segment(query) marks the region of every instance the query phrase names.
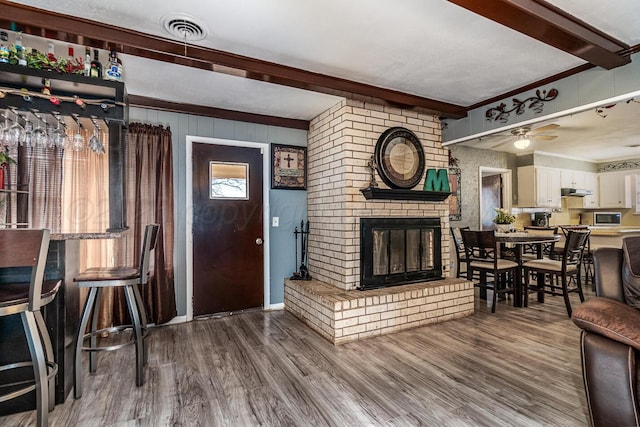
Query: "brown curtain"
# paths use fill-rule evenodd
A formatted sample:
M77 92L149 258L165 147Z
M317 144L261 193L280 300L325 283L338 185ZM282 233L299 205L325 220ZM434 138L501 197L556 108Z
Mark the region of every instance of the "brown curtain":
M116 251L119 265L138 265L145 225L156 222L161 226L151 264L151 275L148 285L141 288L149 322L159 324L166 323L176 316L173 257L174 241L173 187L171 128L137 123L130 123L125 143L125 169L127 221L130 231L125 238L118 242L120 250ZM127 306L122 293L118 293L114 306L114 324L124 324L129 323Z

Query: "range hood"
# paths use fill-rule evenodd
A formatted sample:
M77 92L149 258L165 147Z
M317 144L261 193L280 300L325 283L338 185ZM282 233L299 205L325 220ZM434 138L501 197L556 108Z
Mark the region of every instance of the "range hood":
M582 197L590 195L592 195L592 191L590 190L583 189L569 188L561 188L561 195L563 196L576 197Z

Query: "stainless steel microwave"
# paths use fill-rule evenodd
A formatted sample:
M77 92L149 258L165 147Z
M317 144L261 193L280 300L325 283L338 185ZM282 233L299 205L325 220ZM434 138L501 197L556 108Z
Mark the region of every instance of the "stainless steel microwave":
M622 215L621 212L593 212L589 213L582 213L583 224L598 226L621 226L621 219Z

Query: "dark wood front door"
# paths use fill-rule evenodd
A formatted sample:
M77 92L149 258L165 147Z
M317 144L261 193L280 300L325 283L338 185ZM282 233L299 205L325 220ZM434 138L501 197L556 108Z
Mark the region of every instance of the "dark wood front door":
M248 309L262 306L264 289L263 234L263 182L262 154L260 149L210 144L193 143L193 151L193 315L197 316Z

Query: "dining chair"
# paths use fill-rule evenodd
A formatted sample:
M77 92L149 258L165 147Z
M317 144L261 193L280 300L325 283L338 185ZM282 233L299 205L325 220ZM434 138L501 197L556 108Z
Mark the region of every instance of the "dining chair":
M136 367L136 386L143 386L143 367L147 360L147 347L144 342L148 332L146 314L138 286L147 284L149 276L150 254L155 247L159 228L159 224L150 224L145 227L144 236L139 265L135 267L90 268L74 278L79 287L89 288L89 292L75 339L74 366L74 397L78 400L82 395L82 351L90 352L89 359L89 372L96 372L95 352L117 350L129 345L135 345ZM132 324L116 326L102 329L97 329L98 314L102 293L105 288L123 288ZM97 342L98 335L120 331L132 328L132 335L131 339L123 343L112 345L102 345ZM90 331L86 334L86 328L91 317L91 324ZM85 340L89 340L88 345L84 345Z
M473 271L479 271L479 280L475 281L474 285L485 291L492 290L492 299L491 312L495 314L497 299L497 295L505 295L514 293L515 286L519 286L516 279L518 275L519 264L514 261L500 258L499 248L494 231L481 231L461 230L464 245L467 265L467 280L473 280ZM487 279L492 278L491 282Z
M0 268L28 268L30 272L30 280L26 282L0 284L0 316L20 315L30 354L32 360L15 362L7 365L0 366L0 371L32 367L34 378L30 380L8 384L0 384L0 403L25 395L35 389L36 403L36 422L38 426L48 426L48 412L54 408L54 397L55 377L58 367L54 360L54 354L49 333L41 312L41 308L53 301L62 283L59 279L45 281L45 267L50 238L48 230L24 229L2 229L0 233Z
M533 226L525 226L524 229L528 235L534 236L551 237L555 237L558 233L558 227L556 226L547 227ZM522 251L522 258L523 262L530 260L537 259L538 257L538 252L539 244L535 243L524 245ZM542 244L542 257L551 257L555 250L555 241Z
M462 237L462 231L471 229L468 227L450 227L450 231L456 254L456 277L459 278L464 274L466 278L466 255L464 247L464 243ZM463 271L463 266L465 267Z
M561 260L549 259L545 258L528 261L523 264L525 284L524 289L524 307L528 306L529 291L536 291L542 303L544 294L559 295L558 288L563 296L568 316L571 317L572 309L568 293L578 293L581 302L584 301L580 275L581 265L585 245L590 234L590 230L568 230ZM537 285L530 287L530 274L538 275ZM569 289L569 283L572 278L575 282L575 288Z
M584 271L585 284L593 283L594 279L593 258L590 241L590 237L588 237L585 246L582 263L582 267ZM564 239L553 249L557 259L561 259L567 234L571 230L580 231L580 230L584 231L590 228L586 225L561 225L559 227L562 232Z

